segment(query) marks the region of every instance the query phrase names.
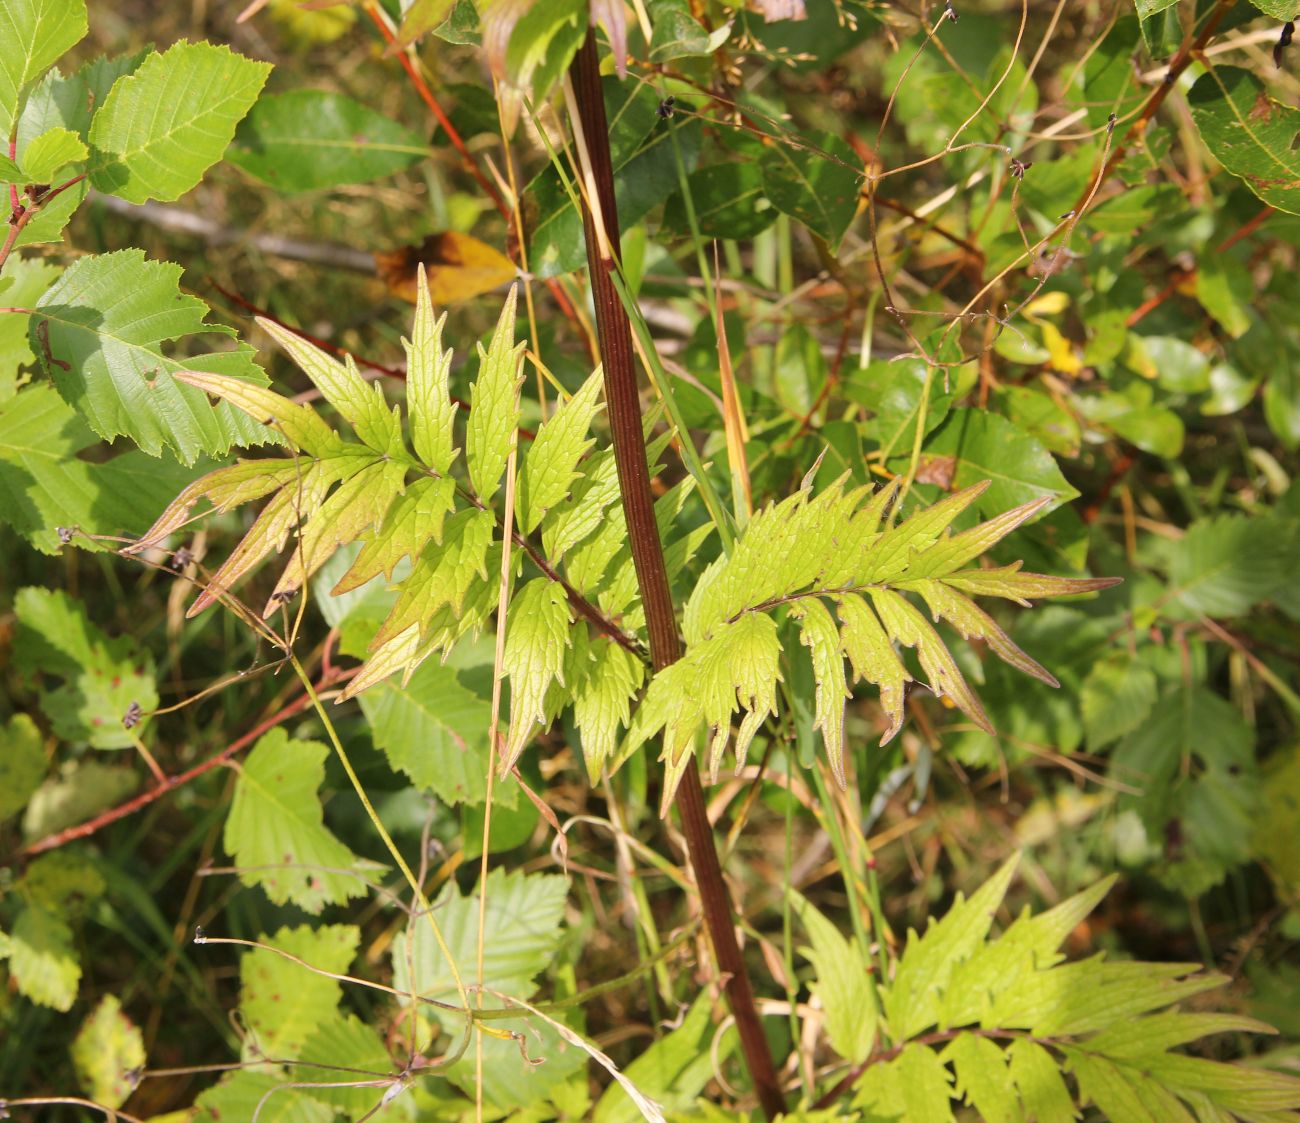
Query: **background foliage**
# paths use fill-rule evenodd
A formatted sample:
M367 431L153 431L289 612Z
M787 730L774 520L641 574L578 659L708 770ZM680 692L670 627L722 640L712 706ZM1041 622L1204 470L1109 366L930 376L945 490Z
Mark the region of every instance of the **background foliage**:
M653 681L597 376L579 203L583 166L561 79L588 30L588 4L356 3L174 6L11 0L0 6L0 174L10 205L0 286L0 973L0 1100L35 1118L92 1118L77 1096L149 1119L572 1118L639 1118L638 1088L676 1119L746 1119L754 1097L720 994L670 803L689 752L717 771L709 793L771 1046L804 1119L1295 1119L1300 873L1296 570L1300 564L1297 84L1290 9L1270 0L894 3L595 3L623 243L622 285L652 383L648 457L688 654ZM505 546L514 588L499 652L495 619ZM1030 613L966 596L1022 601L1076 594ZM468 1031L463 1007L499 1008Z

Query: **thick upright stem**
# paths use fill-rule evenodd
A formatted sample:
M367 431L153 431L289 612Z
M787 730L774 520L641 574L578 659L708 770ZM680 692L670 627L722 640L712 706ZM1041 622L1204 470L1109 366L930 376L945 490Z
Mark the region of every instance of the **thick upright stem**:
M620 239L606 116L594 37L589 33L570 70L574 100L589 162L587 189L595 198L584 197L583 213L589 267L604 376L604 387L630 547L648 627L652 662L657 671L678 660L681 650L662 545L655 522L629 319L612 278ZM679 784L677 800L705 919L748 1068L765 1115L772 1120L786 1108L735 934L734 919L705 806L698 768L692 758ZM603 222L603 230L597 228L593 206Z

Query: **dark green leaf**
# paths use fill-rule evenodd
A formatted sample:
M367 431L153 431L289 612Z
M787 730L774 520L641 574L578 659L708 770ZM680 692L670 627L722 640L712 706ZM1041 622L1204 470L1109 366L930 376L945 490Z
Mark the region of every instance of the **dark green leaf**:
M1300 213L1300 154L1294 144L1300 129L1300 110L1273 99L1254 75L1237 67L1215 66L1199 77L1188 95L1192 116L1208 148L1227 171L1241 178L1257 196L1274 207L1293 214Z
M829 133L815 133L806 139L809 147L793 148L779 143L771 146L761 162L765 192L777 208L800 221L835 251L857 212L862 179L859 160L846 143Z
M416 133L344 95L319 90L297 90L260 99L247 118L240 125L227 159L256 177L288 193L327 188L343 184L364 183L392 175L429 154L429 148Z

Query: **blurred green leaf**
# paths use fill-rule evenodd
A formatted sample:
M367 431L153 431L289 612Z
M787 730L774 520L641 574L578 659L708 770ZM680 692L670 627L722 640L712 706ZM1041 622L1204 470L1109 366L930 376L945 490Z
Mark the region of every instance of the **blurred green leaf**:
M257 178L286 193L324 189L346 184L364 183L390 176L429 155L430 148L417 133L344 95L320 90L298 90L261 98L239 126L227 159Z
M133 705L147 715L159 705L151 658L139 651L130 635L109 638L87 618L83 606L65 593L30 586L19 591L14 601L20 627L15 640L15 661L30 676L52 676L62 680L61 686L41 691L42 705L56 733L65 739L103 749L131 748L143 729L147 716L128 728L124 720Z

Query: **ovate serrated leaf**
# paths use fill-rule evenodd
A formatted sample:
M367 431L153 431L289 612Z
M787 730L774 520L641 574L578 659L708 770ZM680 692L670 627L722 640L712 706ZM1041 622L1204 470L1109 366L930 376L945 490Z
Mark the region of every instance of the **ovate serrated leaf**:
M525 343L514 343L516 297L517 289L512 286L490 344L486 350L479 344L480 372L471 389L466 438L466 455L469 474L477 497L485 504L490 501L497 489L511 449L517 437L519 414L518 392L523 378L521 366Z
M40 733L32 719L25 714L16 714L0 730L0 820L7 819L22 810L41 783L47 769L47 762Z
M488 736L492 710L486 701L465 687L452 668L436 663L424 663L403 687L391 682L358 696L376 746L384 751L391 766L405 773L417 787L433 791L444 804L483 803L490 761Z
M70 1009L75 999L82 971L72 942L73 932L64 920L40 908L28 907L20 912L10 932L9 972L20 993L34 1002L64 1012Z
M1070 1094L1061 1076L1058 1064L1042 1046L1027 1039L1017 1039L1010 1044L1007 1051L1011 1076L1015 1083L1027 1117L1039 1123L1073 1123L1077 1116Z
M567 596L561 585L546 578L536 578L521 588L511 601L502 668L511 685L511 721L501 764L503 775L511 769L539 725L547 721L546 697L553 681L564 685L564 655L570 643L569 628L573 620Z
M163 53L149 56L134 73L119 79L94 117L89 135L92 152L88 176L94 188L138 204L150 199L173 201L198 184L206 170L221 159L238 123L255 102L272 66L242 57L220 44L179 42Z
M86 145L76 133L57 126L33 139L21 153L22 177L18 182L35 183L49 183L55 179L56 174L70 164L83 160L87 154Z
M122 453L105 462L93 463L75 454L98 443L88 426L47 382L23 387L14 397L0 404L0 522L7 522L40 552L53 555L64 548L57 529L61 527L78 531L70 540L77 548L97 551L116 547L116 542L100 542L89 535L135 536L149 523L155 511L196 474L167 454L160 460L137 450Z
M597 410L603 375L598 366L581 388L541 426L527 453L520 479L520 524L525 535L535 530L547 513L569 494L570 487L577 475L577 463L594 442L588 435L591 423Z
M845 681L844 658L838 628L824 605L818 599L806 599L791 607L791 616L801 620L800 641L810 649L816 688L814 729L821 731L829 762L833 773L842 788L847 784L843 760L843 743L845 703L850 694Z
M328 903L343 903L368 892L363 875L355 872L359 860L323 826L323 811L318 790L324 779L324 764L330 750L320 743L293 740L280 728L263 735L241 766L231 810L225 826L223 845L238 867L241 880L247 885L261 885L271 900L279 905L291 901L310 913L317 913Z
M417 455L432 471L446 475L457 453L453 445L453 420L456 409L449 396L449 376L452 352L442 347L442 335L446 320L446 314L435 319L424 266L418 270L416 312L411 339L403 342L408 361L407 380L407 406L410 416L411 438Z
M489 874L487 882L483 985L512 996L527 997L534 991L534 980L551 962L559 943L568 879L557 875L508 873L498 867ZM452 881L433 905L433 913L452 960L449 964L426 917L417 915L392 944L393 986L400 991L449 1002L457 1002L456 967L464 982L475 981L477 950L479 943L479 892L463 897ZM485 997L485 1005L499 1005L495 1000Z
M940 697L946 696L984 731L991 734L994 730L978 698L969 686L941 637L914 606L893 590L872 588L871 593L872 601L884 627L893 640L905 646L915 648L931 689Z
M0 135L10 136L27 88L86 34L88 25L85 0L8 0L0 9Z
M146 261L140 249L81 258L41 297L30 323L31 346L60 392L103 438L128 435L146 452L156 457L164 447L174 448L183 463L192 463L201 452L222 455L233 445L262 443L274 438L264 426L226 405L211 406L202 390L177 382L175 373L184 369L222 373L251 385L264 385L267 380L246 346L181 361L164 356L161 346L165 341L198 335L232 336L230 329L205 323L206 307L200 300L179 292L180 266Z
M1231 617L1245 612L1258 601L1268 598L1279 586L1292 578L1300 553L1300 543L1289 522L1269 518L1230 515L1196 522L1172 549L1170 565L1170 599L1188 613Z
M122 1012L120 1001L114 994L104 996L96 1007L85 1019L72 1043L71 1052L80 1085L90 1098L111 1108L120 1107L134 1090L146 1058L141 1030Z
M305 925L282 928L272 935L259 938L270 948L256 948L244 955L240 963L240 1015L258 1052L263 1056L295 1058L317 1027L335 1014L342 994L340 982L317 972L344 974L355 956L360 942L360 930L351 925L328 925L315 928ZM281 950L310 966L305 967L269 949Z
M819 1000L826 1016L826 1030L832 1047L840 1057L855 1064L863 1062L870 1053L876 1037L878 1011L867 959L855 940L844 937L833 924L796 891L790 890L796 911L808 932L813 946L800 950L814 967L815 980L811 985L812 992Z
M1146 720L1155 704L1157 689L1155 673L1135 660L1098 663L1083 682L1081 705L1084 727L1089 749L1095 752L1137 728Z
M117 79L134 72L153 51L151 46L137 51L113 57L100 56L80 67L75 74L64 76L56 70L50 72L32 91L18 125L18 146L20 151L34 138L49 129L58 126L70 129L85 141L95 112L101 107Z
M19 590L14 603L20 626L15 641L16 663L28 673L56 676L64 681L59 687L42 691L42 704L56 733L65 739L103 749L130 748L134 743L132 733L123 726L123 719L134 702L145 714L157 708L158 698L151 661L127 635L110 639L89 620L80 604L63 592L30 587Z

